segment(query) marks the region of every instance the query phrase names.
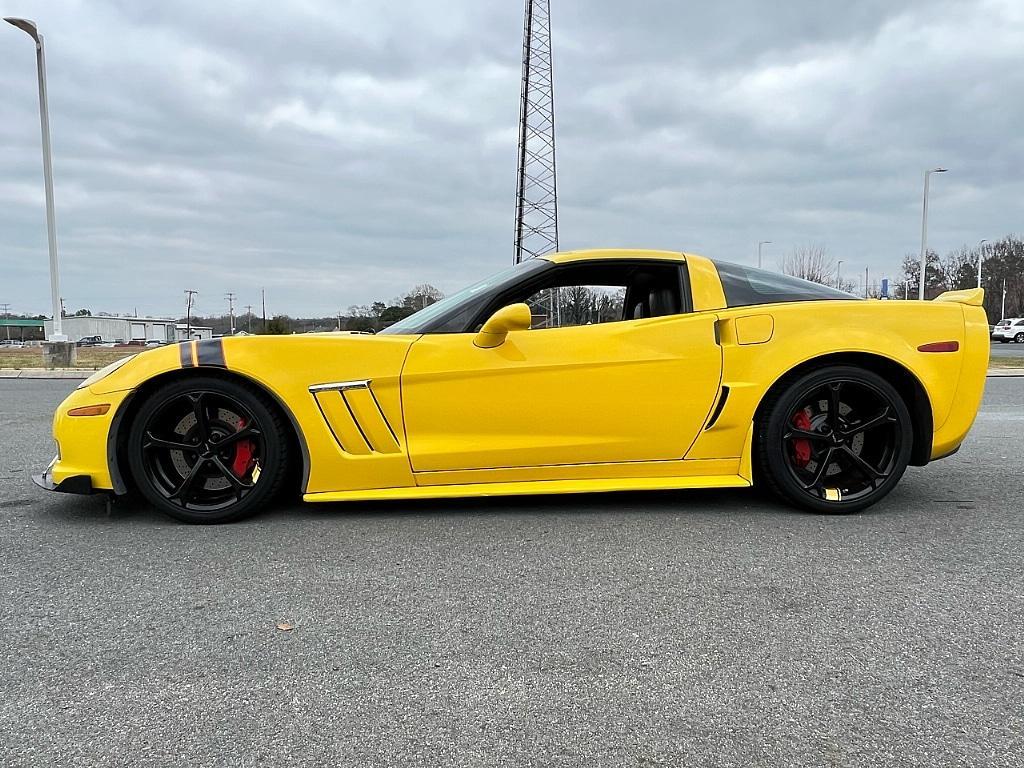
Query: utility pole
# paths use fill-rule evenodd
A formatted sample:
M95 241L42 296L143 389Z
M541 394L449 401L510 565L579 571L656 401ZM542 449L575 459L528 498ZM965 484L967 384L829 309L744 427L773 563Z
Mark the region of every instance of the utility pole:
M186 341L191 341L192 336L191 331L191 311L193 304L193 297L198 294L197 290L186 289L184 292L187 296L186 321Z
M246 305L247 315L247 331L251 336L252 330L252 305Z
M0 303L0 309L2 309L3 315L5 319L9 318L10 310L10 303ZM11 339L10 338L10 329L9 325L5 325L6 335L7 340Z
M836 279L837 283L836 287L838 290L842 290L841 269L843 260L838 260L837 265L837 275Z
M1002 284L1002 302L1001 309L1000 320L1005 319L1006 315L1005 309L1006 293L1006 281L1004 277Z
M868 286L869 272L868 267L865 267L865 288L864 297L868 299Z
M229 304L229 313L230 335L235 335L234 309L235 293L229 292L224 295Z
M514 264L558 250L559 245L555 145L555 126L553 88L553 67L550 22L550 0L526 0L524 32L519 139Z
M759 241L758 246L758 268L761 269L762 267L762 249L763 245L772 243L772 241Z
M266 309L265 292L265 288L261 288L262 312L262 331L265 335L267 331L267 320Z

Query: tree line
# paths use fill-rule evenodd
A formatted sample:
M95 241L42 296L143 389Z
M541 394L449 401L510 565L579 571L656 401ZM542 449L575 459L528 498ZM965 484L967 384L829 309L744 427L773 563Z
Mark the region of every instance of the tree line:
M926 299L932 299L946 291L978 287L979 255L981 259L982 286L986 291L984 305L989 318L993 322L1003 317L1018 317L1024 314L1024 239L1012 234L995 241L983 243L973 247L964 245L941 256L931 249L927 252L925 290ZM840 275L837 262L823 245L799 246L781 260L780 267L784 273L851 292L855 290L864 291L864 287L856 280ZM917 299L919 290L920 255L915 253L904 256L899 276L895 276L889 295L895 299ZM865 287L868 297L878 297L880 287L876 284ZM1005 316L1002 310L1005 286Z
M235 316L235 330L257 334L280 335L299 333L345 331L374 333L434 303L445 296L440 290L429 284L421 284L391 301L378 300L365 305L354 305L332 316L308 317L295 317L285 314L275 314L264 323L261 316L244 314ZM228 334L230 330L230 316L225 314L208 316L192 315L192 325L212 327L214 334ZM184 323L186 318L182 317L179 322Z
M970 247L965 245L951 251L943 256L929 249L926 259L925 295L928 300L947 290L959 290L978 287L979 255L981 259L981 282L985 292L984 306L989 318L993 322L1003 317L1003 299L1005 286L1005 317L1018 317L1024 314L1024 239L1012 234L993 242ZM903 261L903 283L897 287L898 298L905 298L904 291L909 291L910 298L917 298L919 288L920 254L908 254Z

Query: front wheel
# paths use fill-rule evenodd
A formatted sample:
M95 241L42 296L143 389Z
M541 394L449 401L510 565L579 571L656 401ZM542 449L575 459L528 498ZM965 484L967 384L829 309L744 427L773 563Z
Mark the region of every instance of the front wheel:
M900 394L883 378L867 370L851 366L833 366L808 373L768 396L757 425L756 482L763 482L782 499L806 510L827 513L853 513L872 505L889 493L903 474L910 460L913 433L909 411Z
M279 415L263 393L240 383L210 376L195 376L169 383L149 395L135 415L128 442L128 456L131 473L140 492L153 505L178 520L191 523L219 523L237 520L255 513L281 489L289 460L287 433Z
M1024 332L1020 332L1022 333L1017 333L1014 338L1015 343L1024 343Z

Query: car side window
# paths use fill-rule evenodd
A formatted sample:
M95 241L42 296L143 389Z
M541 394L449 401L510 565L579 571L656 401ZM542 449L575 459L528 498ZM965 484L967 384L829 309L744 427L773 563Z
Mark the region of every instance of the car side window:
M625 302L626 288L622 286L584 285L552 287L541 289L526 299L526 303L530 306L533 317L533 328L567 327L619 321L624 319L623 310Z
M561 265L530 285L518 296L504 297L505 303L526 302L531 308L534 329L580 326L678 314L684 310L680 265L670 262L597 262Z

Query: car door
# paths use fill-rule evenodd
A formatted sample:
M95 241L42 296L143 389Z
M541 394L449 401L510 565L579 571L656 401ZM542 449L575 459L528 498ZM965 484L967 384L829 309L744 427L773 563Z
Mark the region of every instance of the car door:
M676 314L614 322L513 331L499 347L485 349L474 345L475 333L424 335L412 345L403 370L401 387L407 440L412 468L417 473L522 467L681 460L705 422L719 389L722 363L713 314Z

